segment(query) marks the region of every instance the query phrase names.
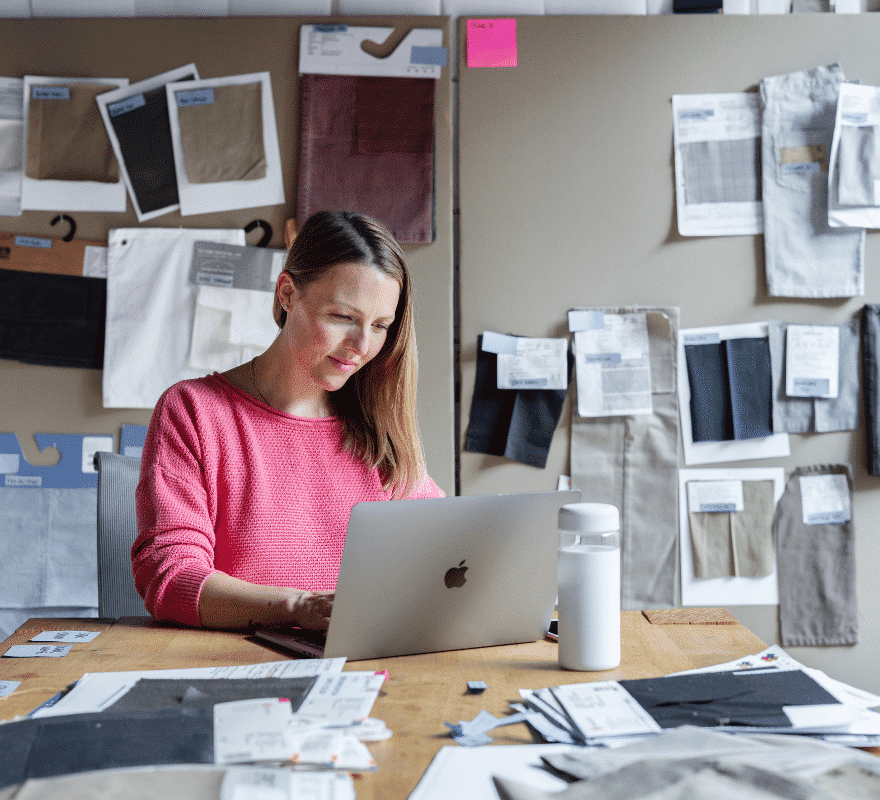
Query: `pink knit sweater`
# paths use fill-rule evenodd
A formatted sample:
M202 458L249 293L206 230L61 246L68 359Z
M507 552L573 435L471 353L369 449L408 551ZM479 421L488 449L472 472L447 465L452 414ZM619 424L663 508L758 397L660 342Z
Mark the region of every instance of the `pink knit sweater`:
M147 436L137 494L138 536L131 550L136 587L154 618L199 626L198 600L201 587L209 575L217 570L252 583L330 592L335 588L350 510L356 502L390 499L375 469L369 469L342 447L342 423L337 417L313 419L292 416L263 405L216 374L204 378L180 382L165 392L154 410ZM435 483L425 474L412 497L444 496Z

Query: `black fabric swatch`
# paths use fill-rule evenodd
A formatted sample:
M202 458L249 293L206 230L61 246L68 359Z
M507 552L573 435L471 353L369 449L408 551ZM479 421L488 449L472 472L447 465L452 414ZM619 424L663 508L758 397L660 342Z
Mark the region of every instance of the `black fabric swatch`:
M103 369L106 304L106 279L0 269L0 357L40 365Z
M141 211L145 213L158 210L179 203L169 116L165 87L161 86L142 93L145 104L116 116L108 115L119 145L132 188ZM192 75L177 80L187 80L196 77Z

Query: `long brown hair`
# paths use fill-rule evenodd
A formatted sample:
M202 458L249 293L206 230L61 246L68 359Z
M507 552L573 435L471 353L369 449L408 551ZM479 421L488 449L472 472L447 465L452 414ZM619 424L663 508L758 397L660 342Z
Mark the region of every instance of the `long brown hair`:
M345 446L372 468L377 468L385 490L391 489L394 497L404 497L412 493L425 468L416 410L417 358L411 281L403 252L391 233L380 222L361 214L341 211L320 211L311 216L300 229L290 248L285 267L298 291L319 279L331 268L342 263L356 263L374 267L394 278L401 288L394 320L379 353L351 377L342 388L329 394L334 411L343 421L345 428ZM276 293L272 316L282 329L287 316Z

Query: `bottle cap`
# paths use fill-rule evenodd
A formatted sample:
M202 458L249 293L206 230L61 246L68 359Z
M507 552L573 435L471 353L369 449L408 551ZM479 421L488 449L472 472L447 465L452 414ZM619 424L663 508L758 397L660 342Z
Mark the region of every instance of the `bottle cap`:
M589 503L577 503L563 506L559 512L558 529L578 533L601 533L618 530L620 522L619 510L611 504Z

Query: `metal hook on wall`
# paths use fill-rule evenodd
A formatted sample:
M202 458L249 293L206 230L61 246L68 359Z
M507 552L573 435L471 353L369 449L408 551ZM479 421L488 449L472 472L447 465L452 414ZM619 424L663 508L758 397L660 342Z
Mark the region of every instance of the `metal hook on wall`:
M270 224L263 220L255 220L245 226L244 230L247 234L259 227L264 232L261 238L255 246L260 247L267 247L273 235L273 230Z
M70 228L69 232L62 238L63 241L68 242L72 241L74 238L76 230L76 222L72 217L66 214L59 214L50 222L51 226L54 226L58 223L63 220L69 224Z

